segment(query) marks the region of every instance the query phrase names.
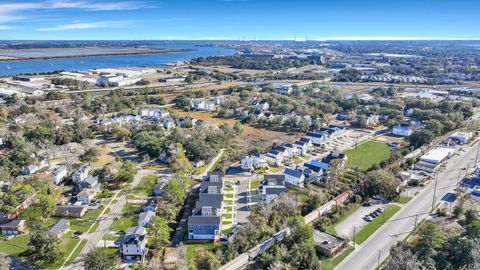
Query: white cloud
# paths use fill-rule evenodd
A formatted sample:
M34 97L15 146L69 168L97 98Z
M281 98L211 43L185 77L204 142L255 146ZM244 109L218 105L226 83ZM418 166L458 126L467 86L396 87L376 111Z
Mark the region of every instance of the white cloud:
M9 26L0 25L0 30L9 30L14 28Z
M56 31L77 30L89 29L108 28L123 28L132 26L133 22L134 21L100 21L96 22L80 22L55 26L51 27L37 29L37 31Z
M8 22L17 21L26 17L28 17L23 14L26 13L38 10L50 10L71 9L75 9L87 11L105 11L126 10L130 10L144 8L148 6L146 2L140 1L120 1L100 2L92 0L73 0L69 1L65 0L50 0L48 1L29 2L21 3L17 3L13 2L9 3L0 3L0 22Z

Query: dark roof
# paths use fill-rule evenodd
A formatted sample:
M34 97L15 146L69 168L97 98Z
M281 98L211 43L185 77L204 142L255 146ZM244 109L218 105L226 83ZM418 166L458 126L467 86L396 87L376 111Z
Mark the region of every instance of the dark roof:
M269 181L275 180L276 181L285 181L285 175L276 175L272 174L270 175L264 175L264 180Z
M199 195L199 199L196 204L196 208L200 208L204 206L210 206L217 209L220 209L224 198L224 195L220 193L214 194L204 193L200 193Z
M305 136L313 137L318 138L324 137L323 136L323 134L321 134L314 132L308 132Z
M280 152L276 150L272 149L270 150L269 150L268 154L270 154L276 156L280 154Z
M222 217L213 215L209 216L193 215L195 216L190 216L188 219L188 226L195 225L220 225L221 218Z
M0 227L17 227L26 221L22 220L12 220L11 222L4 224L0 225Z
M302 137L299 142L295 142L298 143L300 142L305 143L309 143L311 140L307 138L303 137Z
M331 161L337 159L343 159L347 156L345 154L332 151L328 155L323 158L322 158L321 162L328 164L330 164Z
M50 228L49 232L53 234L58 235L62 233L63 232L68 229L70 224L68 220L64 219L62 219L56 223L52 228Z
M284 174L293 176L294 177L299 178L304 174L301 171L292 169L286 168L284 172Z
M281 187L275 186L276 187L266 186L265 191L267 195L279 195L277 194L288 192L288 188L286 187Z

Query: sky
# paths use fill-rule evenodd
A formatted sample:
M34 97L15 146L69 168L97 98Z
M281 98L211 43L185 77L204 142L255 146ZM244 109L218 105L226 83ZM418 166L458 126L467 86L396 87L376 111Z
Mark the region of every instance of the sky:
M0 40L197 40L294 40L336 40L351 39L358 40L369 39L373 40L398 39L402 40L419 39L480 39L480 1L476 0L299 0L145 0L138 1L128 0L42 0L32 1L10 0L0 0Z

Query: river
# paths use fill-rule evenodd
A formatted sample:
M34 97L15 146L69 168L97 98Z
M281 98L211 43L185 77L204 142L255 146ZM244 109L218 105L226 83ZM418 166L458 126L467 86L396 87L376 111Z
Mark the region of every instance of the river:
M75 71L83 71L98 68L140 67L138 66L156 67L179 61L185 61L197 57L203 57L223 55L230 55L235 53L234 49L210 46L197 46L203 44L187 43L173 43L163 44L160 42L155 45L149 45L150 48L159 48L176 50L183 49L193 49L196 51L187 52L158 54L138 55L108 56L88 57L49 59L45 59L18 61L10 61L0 62L0 75L15 75L29 73L36 73L51 72L56 70Z

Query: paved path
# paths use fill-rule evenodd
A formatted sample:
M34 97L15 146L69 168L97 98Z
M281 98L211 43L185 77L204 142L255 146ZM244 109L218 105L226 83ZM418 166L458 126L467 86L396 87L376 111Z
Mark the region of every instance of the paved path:
M387 258L391 247L397 242L403 240L413 229L415 222L415 216L418 216L417 223L429 216L432 206L433 201L435 206L445 195L453 190L457 184L458 172L460 169L463 177L467 172L461 169L469 165L471 169L474 165L477 149L478 142L473 146L464 146L465 151L449 159L444 172L439 172L435 198L434 200L435 181L433 181L418 194L409 202L383 226L376 232L365 242L356 248L354 252L351 254L334 269L341 270L348 270L352 269L365 270L375 269L380 262Z
M98 228L95 232L91 232L93 225L88 230L82 237L82 239L87 239L87 243L71 265L65 267L65 264L79 246L80 242L74 248L67 257L61 269L75 270L79 270L83 269L82 262L83 257L90 251L94 248L98 246L100 242L103 238L110 230L110 228L115 218L121 218L123 213L123 209L127 202L125 196L119 195L120 191L117 191L114 196L110 202L104 209L97 219L97 221L100 224ZM152 172L148 170L138 170L137 174L135 175L134 180L130 183L130 187L133 188L137 186L140 182L143 176L152 174ZM107 208L109 208L109 206L111 210L108 214L104 214Z

